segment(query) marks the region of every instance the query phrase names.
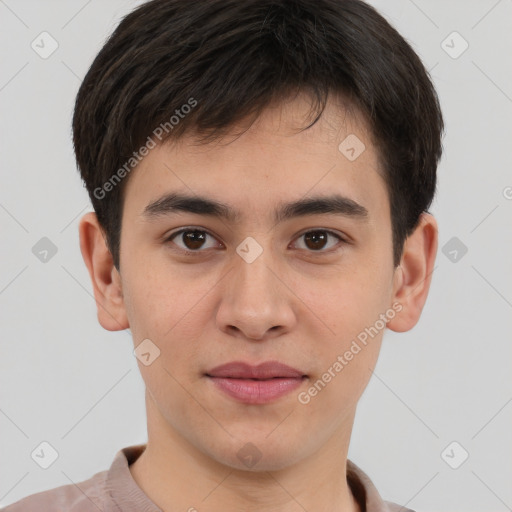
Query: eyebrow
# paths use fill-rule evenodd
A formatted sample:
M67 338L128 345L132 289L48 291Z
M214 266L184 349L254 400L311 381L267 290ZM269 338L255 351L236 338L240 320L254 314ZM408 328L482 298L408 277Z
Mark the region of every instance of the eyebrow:
M149 220L159 217L174 214L178 212L184 212L220 218L232 223L240 219L240 213L228 205L208 197L187 195L182 193L169 193L152 202L145 207L142 216ZM365 221L368 217L368 210L362 205L347 197L337 194L326 196L316 196L302 199L287 203L280 203L274 213L274 219L276 223L297 217L321 214L333 214Z

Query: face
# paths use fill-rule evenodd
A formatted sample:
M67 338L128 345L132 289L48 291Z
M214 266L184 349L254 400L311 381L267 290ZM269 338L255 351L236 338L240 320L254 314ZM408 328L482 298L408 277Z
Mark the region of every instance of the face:
M260 458L256 469L277 470L342 442L349 436L357 402L368 382L377 359L386 318L399 313L393 303L396 279L393 258L389 200L379 164L379 157L362 120L343 111L338 104L329 103L320 121L306 131L299 132L309 105L302 98L268 109L245 134L206 145L195 144L191 136L151 150L131 175L126 187L121 232L120 283L125 311L136 347L145 339L148 365L138 362L147 390L151 423L159 424L174 438L218 462L236 468L248 469L244 453ZM234 361L256 366L268 361L281 363L298 371L295 375L269 365L273 378L257 373L257 381L235 374L215 374L214 368ZM203 203L169 201L171 193L223 204L222 215ZM340 144L352 133L365 145L364 151L350 139L354 152Z

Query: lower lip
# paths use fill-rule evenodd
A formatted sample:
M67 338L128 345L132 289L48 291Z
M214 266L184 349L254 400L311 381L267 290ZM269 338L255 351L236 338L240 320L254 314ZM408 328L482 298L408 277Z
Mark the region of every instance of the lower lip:
M241 402L251 404L263 404L271 402L285 395L298 388L302 383L305 377L299 378L276 378L264 380L212 377L208 378L221 390L231 397Z

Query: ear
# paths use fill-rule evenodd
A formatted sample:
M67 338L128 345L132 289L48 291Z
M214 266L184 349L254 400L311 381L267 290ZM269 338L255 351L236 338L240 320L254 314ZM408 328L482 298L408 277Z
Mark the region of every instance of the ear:
M433 216L422 212L418 225L412 234L406 239L400 264L395 270L393 290L393 302L398 302L402 307L401 311L386 324L388 328L397 332L404 332L413 328L418 321L427 298L438 247L438 235L437 222Z
M106 330L113 331L123 330L129 327L123 297L121 282L121 277L114 265L112 256L107 246L102 229L95 213L91 212L86 214L81 218L79 226L80 247L83 258L89 272L93 287L94 295L97 307L98 321Z

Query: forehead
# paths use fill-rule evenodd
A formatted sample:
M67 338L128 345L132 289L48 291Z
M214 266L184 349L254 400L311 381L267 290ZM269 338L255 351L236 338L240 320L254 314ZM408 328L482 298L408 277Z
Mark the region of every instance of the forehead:
M372 131L366 117L352 104L338 93L331 95L316 122L318 112L311 97L303 93L291 98L285 98L270 105L255 119L246 118L232 125L228 134L208 144L203 144L191 134L169 144L177 147L188 146L188 151L195 150L198 154L215 150L220 152L222 148L237 142L239 146L261 144L268 146L303 146L305 151L312 151L316 147L323 153L332 154L339 150L339 145L348 134L356 135L367 146L373 146Z
M307 129L313 120L310 98L303 96L271 105L251 124L241 122L233 126L227 135L208 143L200 143L196 135L190 134L157 146L141 161L129 179L125 196L129 202L136 201L139 214L151 202L166 193L177 191L209 197L238 204L240 212L257 203L264 207L288 199L292 200L309 195L338 192L360 204L378 205L387 199L378 153L372 141L371 133L363 117L353 108L347 109L340 99L330 98L319 120Z

